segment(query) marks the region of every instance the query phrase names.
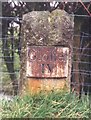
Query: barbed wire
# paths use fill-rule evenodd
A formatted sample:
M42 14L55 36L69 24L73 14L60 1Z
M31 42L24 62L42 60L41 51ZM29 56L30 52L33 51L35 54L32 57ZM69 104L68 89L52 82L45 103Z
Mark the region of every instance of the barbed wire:
M17 16L12 17L0 16L0 19L3 20L3 19L8 20L13 20L17 21L18 20L22 20L22 18ZM75 14L70 14L71 16L76 17L82 17L91 18L91 16L87 15Z

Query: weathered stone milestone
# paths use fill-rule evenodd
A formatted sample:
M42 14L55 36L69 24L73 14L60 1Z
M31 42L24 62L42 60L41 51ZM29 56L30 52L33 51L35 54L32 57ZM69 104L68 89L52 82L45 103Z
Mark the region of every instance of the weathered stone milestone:
M30 91L35 92L43 90L63 89L65 87L68 89L70 85L69 85L71 73L71 58L72 54L73 38L73 32L74 26L73 17L71 16L63 10L61 10L57 9L50 13L51 12L45 11L33 11L23 16L22 31L22 37L21 42L22 46L21 51L21 62L20 81L20 85L22 89L25 88Z

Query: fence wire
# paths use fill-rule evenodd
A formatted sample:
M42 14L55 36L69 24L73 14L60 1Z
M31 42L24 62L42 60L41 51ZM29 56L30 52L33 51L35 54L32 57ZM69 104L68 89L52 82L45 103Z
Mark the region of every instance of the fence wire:
M0 77L1 79L0 84L2 81L2 88L0 91L8 92L6 91L12 92L13 87L12 84L12 77L13 77L18 80L19 79L20 63L20 57L21 47L20 38L21 40L20 31L20 27L21 21L19 24L15 24L17 20L18 22L23 19L15 17L0 17L0 19L5 21L5 24L1 26L5 28L2 29L2 35L0 35L0 63L2 67L0 67ZM80 33L79 34L75 32L74 31L73 49L72 64L71 79L70 83L71 87L75 89L75 91L78 90L74 88L78 88L76 87L80 86L80 93L90 94L91 92L91 31L80 31ZM85 18L87 19L91 18L90 16L84 15L74 15L75 19L79 17ZM76 40L79 39L75 37L79 37L80 38L80 42L78 46L75 45L75 38ZM91 29L88 25L86 29ZM7 33L5 29L7 29L8 32ZM89 24L91 24L90 22Z

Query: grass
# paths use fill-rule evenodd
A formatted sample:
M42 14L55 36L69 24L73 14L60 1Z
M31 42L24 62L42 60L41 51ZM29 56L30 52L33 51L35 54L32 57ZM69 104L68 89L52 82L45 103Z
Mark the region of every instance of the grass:
M80 99L74 94L72 93L64 92L58 91L60 92L53 92L46 94L45 95L42 91L40 94L34 95L26 95L22 97L16 96L13 101L2 101L2 118L34 118L89 118L90 109L89 106L89 98L88 96L84 96Z

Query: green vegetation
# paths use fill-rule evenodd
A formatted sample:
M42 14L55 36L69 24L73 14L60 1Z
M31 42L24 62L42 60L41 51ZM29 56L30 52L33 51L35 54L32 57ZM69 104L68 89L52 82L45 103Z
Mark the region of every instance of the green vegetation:
M80 99L74 94L73 93L63 92L53 92L46 94L45 95L42 91L40 94L34 95L26 95L23 97L15 97L13 101L8 101L10 102L4 101L2 103L2 118L27 118L25 117L32 118L46 118L44 117L51 118L89 118L90 109L89 104L89 97L87 96L82 96L82 98Z

